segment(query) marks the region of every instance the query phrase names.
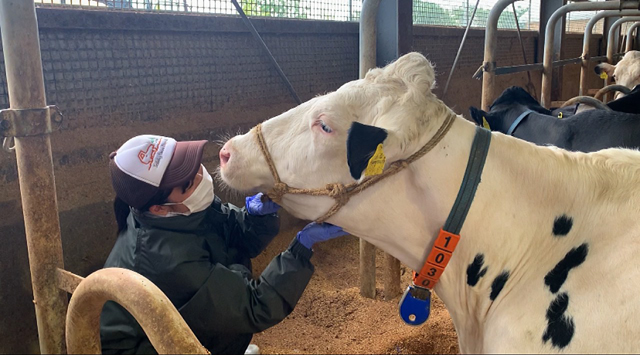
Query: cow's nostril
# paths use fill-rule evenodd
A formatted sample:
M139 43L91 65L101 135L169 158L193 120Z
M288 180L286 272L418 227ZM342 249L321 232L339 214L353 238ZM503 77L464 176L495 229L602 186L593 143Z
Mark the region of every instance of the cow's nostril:
M229 160L231 156L231 153L225 148L227 147L223 147L220 151L219 153L219 157L221 165L222 165L226 164Z

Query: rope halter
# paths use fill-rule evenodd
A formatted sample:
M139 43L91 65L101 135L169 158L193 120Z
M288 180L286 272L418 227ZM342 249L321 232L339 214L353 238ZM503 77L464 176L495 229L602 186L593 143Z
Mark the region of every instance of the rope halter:
M281 203L282 197L286 194L302 194L316 196L327 196L335 199L335 204L322 216L315 221L318 223L322 223L339 211L343 206L347 204L350 198L354 195L373 185L387 177L393 175L402 170L434 148L442 139L451 127L455 118L455 114L450 114L429 141L415 153L406 159L393 162L380 174L371 176L367 176L359 182L355 182L345 185L341 183L335 183L327 184L324 188L308 189L293 188L282 182L270 154L264 138L260 123L255 127L256 135L259 145L271 172L275 182L274 186L267 194L268 197L277 203Z

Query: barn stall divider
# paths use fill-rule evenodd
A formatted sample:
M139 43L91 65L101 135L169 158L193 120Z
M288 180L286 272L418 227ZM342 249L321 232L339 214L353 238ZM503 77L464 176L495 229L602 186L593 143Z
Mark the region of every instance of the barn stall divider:
M605 2L599 2L591 3L585 2L568 4L561 7L552 14L546 27L544 46L544 55L542 79L542 90L540 102L543 107L549 108L551 104L551 90L553 70L554 65L553 60L553 55L554 35L556 23L569 12L579 11L602 10L611 10L636 9L640 8L640 1L607 1ZM569 59L559 62L564 62L564 65L574 63L575 59ZM581 62L583 58L576 58Z
M629 51L633 49L634 42L637 41L638 36L634 36L634 32L637 31L640 26L640 22L636 23L635 23L630 26L627 32L627 41L625 51Z
M587 75L589 75L589 62L599 60L597 61L607 60L607 56L592 57L591 59L590 54L589 44L593 34L593 30L597 22L607 17L640 15L640 10L636 9L632 10L609 10L600 12L594 15L588 22L585 28L585 33L583 43L583 49L580 76L579 91L578 95L586 95Z
M151 342L160 353L208 353L195 336L168 298L151 281L132 271L114 268L96 271L85 279L79 276L64 270L62 248L51 151L50 134L63 118L54 107L47 107L45 94L38 28L34 2L19 0L2 0L0 4L0 23L10 103L10 108L1 112L0 130L7 146L12 138L15 142L20 186L36 316L41 353L62 354L67 353L100 353L99 339L99 316L105 301L112 300L118 302L133 314L143 327ZM72 294L68 311L66 291Z
M498 20L506 7L518 0L499 0L492 9L488 18L485 34L484 62L474 77L479 76L482 71L482 94L481 105L483 110L487 110L496 97L495 86L496 76L532 70L542 70L542 86L540 102L545 107L551 107L551 92L553 69L567 65L583 63L582 57L553 61L556 24L568 13L578 11L609 10L619 10L615 13L619 15L626 9L635 10L635 12L629 12L630 15L637 14L639 7L639 1L633 1L582 2L567 4L555 10L548 20L544 32L544 54L542 63L504 67L498 67L496 63L497 35ZM594 57L583 60L595 61L606 59L602 57Z

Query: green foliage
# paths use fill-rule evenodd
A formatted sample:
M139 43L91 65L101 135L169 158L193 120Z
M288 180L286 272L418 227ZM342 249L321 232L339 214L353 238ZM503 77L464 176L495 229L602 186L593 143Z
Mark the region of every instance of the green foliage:
M241 7L247 16L283 17L305 19L309 17L307 13L309 9L301 6L301 0L246 0L241 2Z
M469 8L462 5L447 9L438 4L429 1L419 0L414 0L413 5L413 18L414 24L418 24L442 26L462 27L466 26L469 18L473 13L473 1ZM498 28L516 29L513 13L509 6L502 14L498 22ZM476 12L473 24L474 27L486 27L490 10L479 7ZM528 12L528 7L516 6L516 13L518 17L520 26L523 30L529 28L527 21L521 17Z

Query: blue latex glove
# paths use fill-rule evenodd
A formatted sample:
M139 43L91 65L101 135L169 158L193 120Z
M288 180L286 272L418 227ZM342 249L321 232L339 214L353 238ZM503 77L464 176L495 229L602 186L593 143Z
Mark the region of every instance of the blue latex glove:
M348 233L344 232L342 228L328 223L319 224L312 222L306 226L298 233L296 237L299 242L310 250L315 243L324 241L338 237L348 235Z
M259 193L253 196L246 197L245 201L246 203L246 208L249 214L258 216L263 215L271 214L277 212L281 207L274 202L270 200L263 203L262 200L263 193Z

